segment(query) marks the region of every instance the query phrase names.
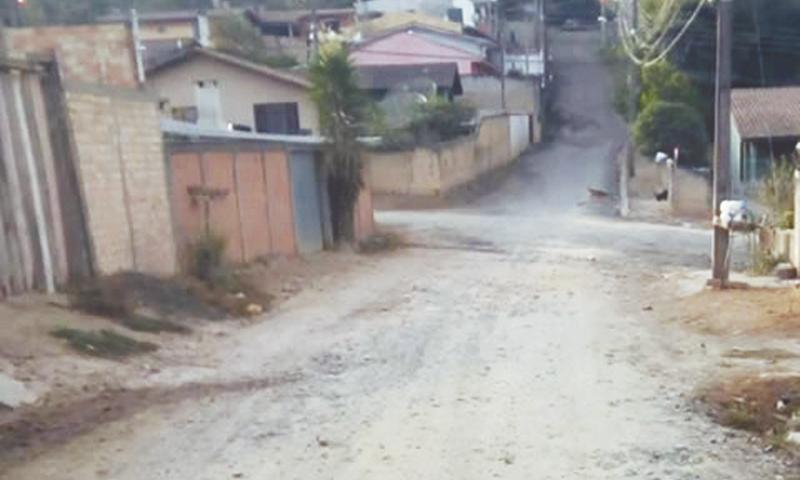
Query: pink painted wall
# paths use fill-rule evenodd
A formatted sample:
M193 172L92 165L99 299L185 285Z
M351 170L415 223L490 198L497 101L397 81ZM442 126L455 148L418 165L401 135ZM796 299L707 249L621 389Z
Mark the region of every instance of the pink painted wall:
M403 31L377 40L359 47L351 51L350 58L355 65L375 65L431 63L454 62L458 64L459 74L464 75L475 74L473 63L480 63L483 59L467 52L454 48L438 44L420 36Z

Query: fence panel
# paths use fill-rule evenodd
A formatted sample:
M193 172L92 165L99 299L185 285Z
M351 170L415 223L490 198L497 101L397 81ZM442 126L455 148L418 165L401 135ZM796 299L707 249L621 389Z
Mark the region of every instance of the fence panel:
M167 157L170 179L170 192L180 253L185 254L187 245L209 231L224 237L226 241L225 259L235 263L246 262L271 254L292 255L298 252L296 238L290 170L287 165L288 159L284 151L236 144L214 143L196 145L173 143L169 146Z
M0 61L0 298L33 289L51 292L58 286L68 281L91 273L85 227L81 219L68 223L65 214L81 209L73 167L69 149L63 135L57 135L64 112L58 101L59 97L50 91L57 86L53 81L44 86L48 73L44 67L31 64L8 64Z
M290 162L295 224L298 249L300 253L305 253L323 250L323 239L321 207L319 187L316 170L315 160L311 151L292 152Z
M272 245L268 212L268 203L265 174L261 152L242 152L238 154L235 162L239 211L241 221L244 258L250 260L270 254Z

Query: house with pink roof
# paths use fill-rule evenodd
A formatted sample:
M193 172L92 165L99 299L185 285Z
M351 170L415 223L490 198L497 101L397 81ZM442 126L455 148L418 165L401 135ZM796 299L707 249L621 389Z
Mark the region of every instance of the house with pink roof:
M493 64L491 59L497 47L496 43L490 39L434 29L426 26L412 25L387 31L362 41L351 43L351 59L356 66L454 63L458 65L458 71L461 76L482 75L493 75L498 73L498 69Z

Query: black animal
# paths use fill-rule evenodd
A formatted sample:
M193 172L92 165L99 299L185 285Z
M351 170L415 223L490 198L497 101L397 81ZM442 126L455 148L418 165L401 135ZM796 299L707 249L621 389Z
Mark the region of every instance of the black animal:
M655 192L654 195L655 199L660 202L666 201L668 200L668 196L669 194L667 189L665 189L659 192Z

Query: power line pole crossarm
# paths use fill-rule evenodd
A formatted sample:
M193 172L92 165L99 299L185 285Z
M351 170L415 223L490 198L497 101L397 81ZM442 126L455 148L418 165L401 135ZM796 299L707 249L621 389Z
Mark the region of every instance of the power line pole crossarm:
M729 250L730 238L729 231L721 226L719 220L721 202L729 198L730 192L730 156L732 61L732 44L733 0L717 0L717 55L715 105L715 127L713 173L713 193L714 223L712 257L712 285L721 288L727 283L729 276Z

